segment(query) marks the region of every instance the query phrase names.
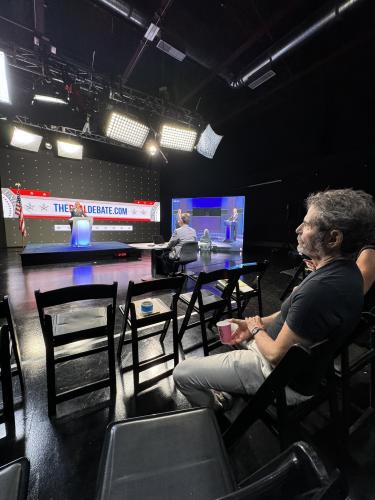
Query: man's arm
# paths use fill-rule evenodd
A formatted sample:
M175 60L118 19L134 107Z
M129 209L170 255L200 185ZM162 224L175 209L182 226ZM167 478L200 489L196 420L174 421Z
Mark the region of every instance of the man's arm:
M261 318L261 321L265 329L267 330L267 329L274 320L280 313L280 311L278 311L268 316L264 317Z
M362 251L358 257L356 261L357 265L359 268L363 277L364 283L364 294L366 294L371 287L375 281L375 249L368 248Z
M169 247L167 248L172 248L178 244L179 240L179 238L176 230L175 230L172 235L167 245Z
M282 328L275 341L267 333L265 324L263 320L273 317L280 313L276 313L266 318L261 318L258 316L247 318L244 320L231 320L238 325L237 331L233 333L231 344L239 344L244 341L251 340L252 336L251 331L255 328L259 328L259 330L254 337L253 337L259 350L268 361L273 365L277 365L292 345L299 343L306 343L306 341L295 334L288 326L285 321Z
M288 326L285 321L282 328L275 341L270 337L265 330L261 330L255 335L254 339L259 350L268 361L274 366L278 364L292 345L307 343L294 333Z

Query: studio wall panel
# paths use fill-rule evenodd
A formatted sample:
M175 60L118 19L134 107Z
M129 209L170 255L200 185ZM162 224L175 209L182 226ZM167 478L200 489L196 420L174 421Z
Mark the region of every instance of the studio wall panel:
M132 202L136 200L143 200L160 201L160 185L159 172L155 169L138 167L89 158L85 158L81 161L58 158L51 152L32 153L25 151L19 151L4 147L0 149L0 174L2 182L2 187L14 187L18 181L22 188L49 191L52 196L70 198L78 200L85 199L103 201ZM159 234L159 222L94 221L95 224L120 225L133 225L133 231L93 231L93 241L100 241L145 242L151 241L153 234ZM60 219L26 219L28 236L25 243L62 243L70 240L70 232L58 232L54 230L55 224L66 224ZM6 236L6 243L8 247L20 246L22 242L16 219L4 219Z

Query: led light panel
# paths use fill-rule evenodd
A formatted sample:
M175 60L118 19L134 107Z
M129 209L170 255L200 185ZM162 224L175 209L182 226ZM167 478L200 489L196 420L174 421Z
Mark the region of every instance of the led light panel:
M133 146L142 148L147 137L150 129L143 124L126 116L114 112L111 114L108 126L105 134L110 138Z
M81 160L83 155L83 146L79 144L76 144L62 141L58 140L57 143L57 152L58 156L72 159L76 159Z
M33 100L43 102L58 104L69 104L64 99L52 96L45 95L41 94L35 94Z
M24 130L19 129L15 126L14 129L12 139L10 145L18 148L27 150L35 152L38 152L42 140L42 136L31 133Z
M164 125L161 131L160 146L168 148L186 151L191 151L193 150L197 135L196 131L192 129L186 129L172 126L168 125Z
M6 60L4 52L0 52L0 102L11 104L8 90L8 86L6 70Z

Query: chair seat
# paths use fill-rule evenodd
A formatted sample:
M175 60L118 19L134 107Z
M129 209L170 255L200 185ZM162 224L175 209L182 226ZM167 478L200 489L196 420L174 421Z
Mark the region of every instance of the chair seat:
M222 302L222 298L221 297L206 289L202 289L202 295L203 305L206 306L220 302ZM190 302L193 292L186 292L188 293L181 294L180 297L183 302L187 304ZM194 308L196 311L198 310L197 301L194 306Z
M56 314L52 318L54 336L61 336L70 333L79 332L85 330L91 330L97 328L105 327L107 323L107 311L105 307L93 307L91 308L79 309L73 310L69 312Z
M171 312L170 308L162 299L153 297L155 298L150 298L139 300L132 301L135 305L137 321L139 319L143 319L147 317L154 316L165 313ZM141 305L145 300L149 301L153 303L153 313L142 313L141 309Z
M29 466L26 459L23 458L2 467L0 467L0 500L21 500L27 496L28 471Z
M367 358L370 358L366 361L370 364L371 358L374 354L372 350L358 345L353 343L349 346L348 351L349 357L348 362L349 360L349 366L351 367L356 365ZM341 376L341 356L338 356L334 362L334 366L336 374Z
M229 466L227 457L214 414L211 410L200 409L171 414L158 415L140 419L133 419L112 424L108 431L103 453L106 458L101 476L102 480L101 490L98 500L133 500L180 499L208 500L217 498L233 491L235 487Z

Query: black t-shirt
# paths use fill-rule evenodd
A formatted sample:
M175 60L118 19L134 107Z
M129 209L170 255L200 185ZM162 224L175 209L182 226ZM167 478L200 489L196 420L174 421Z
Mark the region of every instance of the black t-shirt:
M339 334L344 336L352 332L359 320L363 305L363 281L361 273L354 261L343 259L338 259L309 274L282 304L280 313L271 324L267 330L272 339L276 339L285 321L290 329L301 338L306 340L306 344L310 345L326 338Z

